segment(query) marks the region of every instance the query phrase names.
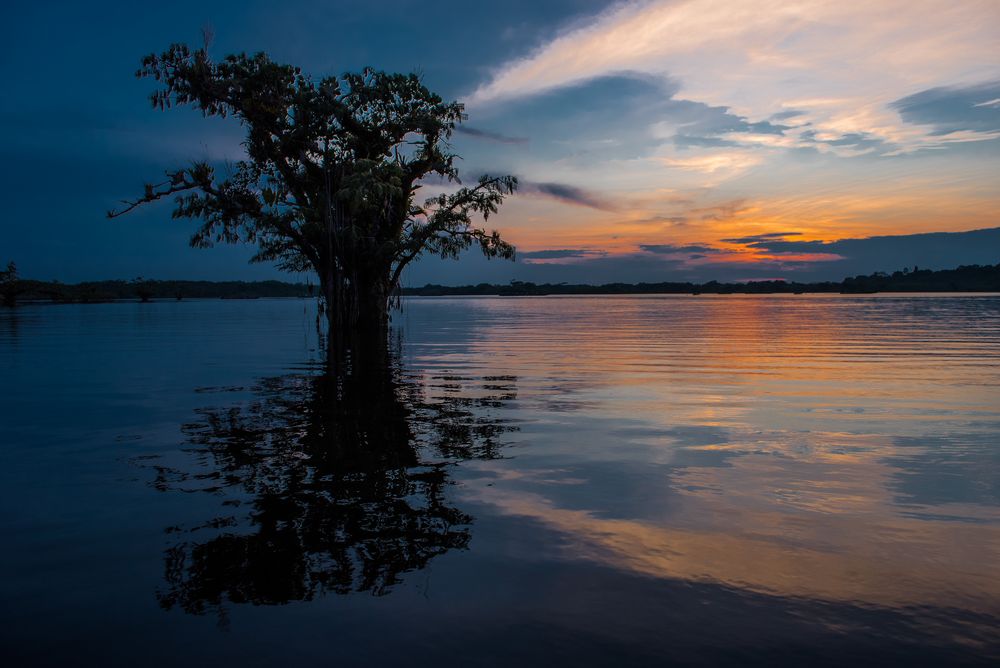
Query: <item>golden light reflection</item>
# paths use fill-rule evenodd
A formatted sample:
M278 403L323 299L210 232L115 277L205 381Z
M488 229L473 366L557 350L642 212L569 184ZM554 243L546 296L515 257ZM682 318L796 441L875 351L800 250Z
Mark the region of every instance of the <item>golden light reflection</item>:
M733 296L476 300L489 324L470 344L477 374L503 373L518 376L524 446L512 463L483 463L490 475L467 484L466 493L503 514L531 519L560 535L566 559L585 559L651 577L710 582L762 593L879 606L950 606L1000 615L1000 508L974 495L990 481L975 482L965 494L933 496L956 475L940 466L962 466L962 476L977 476L968 458L999 418L997 323L959 301L932 305L955 313L924 319L929 302L874 298ZM602 483L570 466L563 471L533 471L529 456L534 448L608 469L609 477L639 470L632 516L610 516L604 506L580 507L580 498L603 498L600 494L563 497L565 487ZM905 490L908 478L939 475L927 496ZM949 434L958 434L961 457L949 457ZM558 336L541 325L559 321Z
M866 478L875 485L874 489L857 480L859 495L831 497L826 508L813 508L811 514L823 512L823 517L749 511L734 503L718 503L708 491L695 501L704 504L700 518L715 516L726 519L707 529L667 526L632 520L601 518L591 511L561 508L542 494L506 493L497 487L477 487L473 492L478 500L491 504L505 514L531 518L564 535L570 541L567 550L573 558L583 558L654 577L717 583L769 594L894 607L926 605L951 606L993 614L1000 612L1000 572L995 565L1000 559L1000 529L972 524L897 518L888 514L866 493L877 490L878 475ZM986 570L965 571L949 568L971 552L981 554ZM760 474L752 460L737 470L747 478ZM893 537L892 549L871 537L880 534ZM750 490L744 485L740 496L758 497L764 490Z

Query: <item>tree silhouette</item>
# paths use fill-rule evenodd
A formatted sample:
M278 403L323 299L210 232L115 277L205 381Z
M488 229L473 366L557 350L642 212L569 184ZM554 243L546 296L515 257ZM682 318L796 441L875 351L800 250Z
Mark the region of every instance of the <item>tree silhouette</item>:
M134 287L135 294L143 304L149 302L153 295L152 288L150 282L140 276L132 280L130 284Z
M498 457L499 437L514 428L491 416L490 411L515 395L514 378L484 379L485 396L465 399L450 392L428 400L419 384L403 380L398 370L347 379L359 385L346 392L338 386L345 378L304 373L265 379L255 388L255 399L245 406L199 411L199 421L185 426L194 465L186 470L158 466L154 486L161 490L204 491L223 497L222 514L196 527L169 529L173 542L165 553L165 586L157 595L162 606L198 614L217 609L224 617L226 604L280 604L335 593L367 592L386 595L406 572L423 568L434 556L469 545L471 517L448 503L449 468L461 459ZM352 399L331 401L330 392Z
M4 306L13 307L16 305L18 294L24 290L18 277L15 263L11 260L5 270L0 270L0 297Z
M294 66L275 63L264 53L229 55L220 62L211 61L206 47L195 50L177 43L163 53L146 56L136 76L153 78L162 86L150 96L155 109L190 104L207 116L236 117L246 130L246 158L235 163L223 178L207 161L167 172L165 182L146 185L142 196L109 213L112 218L167 196L176 196L175 218L198 218L205 222L190 241L194 247L206 247L218 242L246 242L258 245L257 261L275 261L282 270L316 272L327 308L330 336L330 365L348 369L385 362L389 309L403 269L425 252L454 258L475 243L489 257L514 258L514 247L473 221L478 214L485 221L518 186L515 177L483 175L473 187L458 187L418 203L417 192L429 179L459 185L459 173L448 140L465 115L462 103L444 101L425 87L417 75L388 74L370 69L316 81Z

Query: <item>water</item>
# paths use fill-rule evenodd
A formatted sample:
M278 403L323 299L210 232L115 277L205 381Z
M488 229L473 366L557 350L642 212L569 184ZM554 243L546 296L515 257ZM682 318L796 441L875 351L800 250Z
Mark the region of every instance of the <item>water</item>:
M4 538L0 648L11 664L265 665L308 661L339 665L594 665L871 663L992 664L1000 658L1000 297L992 296L731 296L409 299L395 319L400 363L396 376L332 423L314 362L320 356L313 303L293 299L31 307L0 311L0 533Z

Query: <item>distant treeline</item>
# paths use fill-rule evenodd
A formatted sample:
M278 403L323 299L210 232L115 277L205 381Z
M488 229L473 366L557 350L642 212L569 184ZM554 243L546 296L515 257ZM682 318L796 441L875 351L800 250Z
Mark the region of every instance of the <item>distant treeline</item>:
M401 290L404 296L482 295L521 296L609 294L764 294L787 293L842 293L855 294L881 292L1000 292L1000 263L994 266L969 265L947 270L905 269L889 274L880 271L870 275L847 278L840 282L824 282L806 283L779 281L757 281L745 283L722 283L715 281L701 284L686 282L638 283L612 283L600 285L574 284L538 284L527 282L513 281L509 284L483 284L452 287L432 284Z
M313 294L312 286L300 283L290 283L274 280L254 282L232 281L225 282L154 280L135 279L130 281L118 280L85 282L76 284L30 280L19 280L17 301L49 301L67 303L93 303L129 299L144 301L155 299L201 299L206 298L243 299L285 297L306 297Z
M687 282L585 284L539 284L517 281L506 284L486 284L459 286L428 285L401 289L404 296L492 295L511 296L639 294L764 294L787 293L838 293L857 294L881 292L1000 292L1000 263L994 266L969 265L947 270L906 269L889 274L883 272L847 278L840 282L803 283L780 281L758 281L746 283L721 283L716 281L700 284ZM202 299L206 298L241 299L314 296L315 291L312 285L271 280L255 282L167 281L141 279L86 282L70 284L16 278L14 267L10 264L7 277L0 276L0 291L6 303L37 301L68 303L92 303L122 300Z

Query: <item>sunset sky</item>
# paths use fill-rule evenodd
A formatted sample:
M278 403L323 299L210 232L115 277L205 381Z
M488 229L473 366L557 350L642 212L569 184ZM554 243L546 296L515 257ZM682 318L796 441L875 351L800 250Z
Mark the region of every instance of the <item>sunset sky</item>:
M215 29L214 54L261 50L320 76L364 67L421 72L429 88L466 103L469 119L453 140L467 180L489 171L516 174L523 188L491 223L519 248L518 263L425 261L407 272L408 284L521 280L582 282L783 278L807 280L912 266L940 267L1000 261L1000 7L996 0L752 0L666 0L620 3L575 0L493 3L397 1L382 2L182 2L145 7L123 2L23 3L2 10L0 64L6 91L0 100L5 206L0 222L0 261L16 260L24 276L68 281L109 278L272 278L274 269L247 265L248 249L191 250L185 243L196 223L170 220L169 204L111 222L102 213L166 169L196 158L239 159L240 128L233 122L207 121L188 109L154 113L146 99L152 84L132 77L141 56L177 41L198 42L204 24Z

